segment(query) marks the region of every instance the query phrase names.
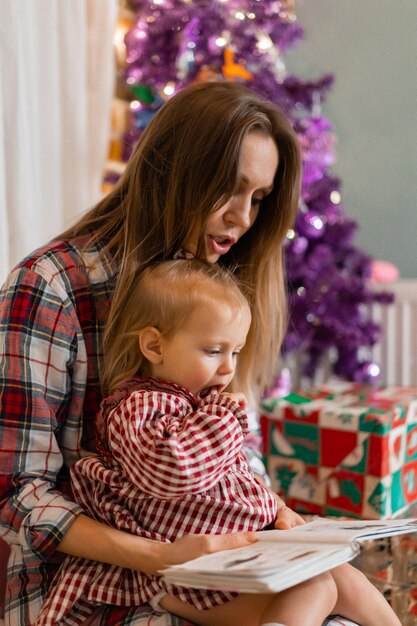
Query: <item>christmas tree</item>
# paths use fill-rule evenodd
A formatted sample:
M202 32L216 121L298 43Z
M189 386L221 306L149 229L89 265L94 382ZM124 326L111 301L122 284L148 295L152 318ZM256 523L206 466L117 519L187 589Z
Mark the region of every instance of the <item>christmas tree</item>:
M340 180L332 174L331 167L335 159L334 146L335 137L331 123L322 115L321 105L334 80L330 74L308 83L287 72L284 61L285 51L303 40L304 32L295 15L294 2L280 0L130 0L129 4L135 18L125 37L126 63L124 78L132 93L130 124L124 137L123 161L128 159L133 146L152 117L166 99L190 83L214 79L242 81L259 94L280 105L291 119L298 135L303 155L303 180L300 207L294 228L288 234L285 252L287 265L290 322L283 348L283 359L297 364L298 373L312 380L325 359L334 374L346 380L369 382L377 379L380 370L367 356L369 349L378 340L379 328L370 318L369 305L376 300L390 300L387 294L374 294L367 285L372 260L353 244L357 224L347 216L342 200Z

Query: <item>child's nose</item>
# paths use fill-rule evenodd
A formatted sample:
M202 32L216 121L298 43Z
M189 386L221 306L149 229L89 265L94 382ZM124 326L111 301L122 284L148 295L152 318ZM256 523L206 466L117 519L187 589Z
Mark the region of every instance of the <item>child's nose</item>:
M222 362L219 367L218 372L220 375L225 375L232 374L234 371L235 367L234 360L232 355L226 355L222 361Z

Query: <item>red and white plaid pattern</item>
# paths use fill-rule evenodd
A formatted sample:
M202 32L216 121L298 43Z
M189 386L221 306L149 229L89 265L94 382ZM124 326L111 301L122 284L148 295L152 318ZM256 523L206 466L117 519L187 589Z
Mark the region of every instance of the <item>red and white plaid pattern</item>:
M197 404L192 395L178 386L150 379L136 378L124 386L103 403L97 422L99 456L91 456L78 461L72 469L73 489L77 500L90 515L120 529L148 538L170 541L189 533L220 533L263 528L272 522L276 515L276 501L269 491L258 484L241 452L242 445L247 429L247 418L240 406L231 399L212 394ZM89 600L92 608L98 604L115 604L123 606L138 606L164 591L201 609L207 609L232 598L235 594L185 589L168 585L163 579L116 567L68 557L64 562L47 598L37 626L53 626L68 618L67 613L81 615L81 610L73 610L78 600L84 607ZM70 625L83 623L74 619Z

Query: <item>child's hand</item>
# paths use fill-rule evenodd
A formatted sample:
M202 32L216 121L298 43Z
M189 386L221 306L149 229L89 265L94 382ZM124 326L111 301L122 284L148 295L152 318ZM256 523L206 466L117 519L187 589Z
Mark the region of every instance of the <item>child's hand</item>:
M222 392L218 395L224 396L222 397L227 397L236 402L242 408L246 410L248 405L248 403L246 397L243 393L237 392L234 393L230 392Z
M279 506L277 513L277 517L275 521L275 529L285 530L305 523L304 519L298 514L294 511L285 505L285 504L281 499L282 506Z

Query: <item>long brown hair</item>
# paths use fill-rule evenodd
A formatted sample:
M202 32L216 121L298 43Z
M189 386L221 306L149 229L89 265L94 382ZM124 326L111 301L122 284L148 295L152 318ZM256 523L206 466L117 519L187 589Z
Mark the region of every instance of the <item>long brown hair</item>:
M248 300L233 273L217 264L212 264L196 259L177 259L155 264L140 271L126 299L123 314L117 318L117 326L113 326L114 336L108 346L102 372L102 386L107 393L112 392L119 384L137 374L150 375L149 363L140 350L138 338L141 330L150 326L158 329L164 337L169 338L183 327L196 306L214 302L220 308L227 306L231 309L235 321L243 311L249 312L250 308Z
M109 350L114 340L114 333L137 272L158 261L171 258L187 239L195 222L202 225L198 253L202 250L205 225L210 213L223 206L232 195L236 183L240 150L243 139L248 132L259 132L274 139L279 153L279 164L272 193L263 200L255 223L220 261L224 265L234 269L236 275L251 287L253 294L251 304L253 321L245 355L240 361L236 384L247 393L250 386L260 390L269 384L276 369L280 347L286 325L286 304L283 259L283 241L294 220L298 202L300 182L300 153L296 135L287 117L278 107L260 98L249 89L237 83L211 82L191 86L182 90L163 105L145 130L121 178L110 193L91 210L73 227L60 236L66 238L89 233L93 241L104 241L120 269L104 340L105 353Z

